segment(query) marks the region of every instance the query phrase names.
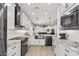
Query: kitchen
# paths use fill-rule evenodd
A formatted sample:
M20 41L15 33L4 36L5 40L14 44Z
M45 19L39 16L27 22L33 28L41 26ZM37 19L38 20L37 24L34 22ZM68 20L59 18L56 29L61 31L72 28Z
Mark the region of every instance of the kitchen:
M78 40L79 36L78 36L79 34L79 18L78 20L79 16L78 12L79 10L79 3L0 3L0 56L79 56L79 38Z

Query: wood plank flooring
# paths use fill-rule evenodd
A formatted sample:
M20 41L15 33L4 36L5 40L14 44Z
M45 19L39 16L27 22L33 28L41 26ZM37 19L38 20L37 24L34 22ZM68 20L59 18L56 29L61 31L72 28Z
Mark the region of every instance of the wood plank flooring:
M24 56L55 56L54 53L54 48L51 46L30 46L26 55Z

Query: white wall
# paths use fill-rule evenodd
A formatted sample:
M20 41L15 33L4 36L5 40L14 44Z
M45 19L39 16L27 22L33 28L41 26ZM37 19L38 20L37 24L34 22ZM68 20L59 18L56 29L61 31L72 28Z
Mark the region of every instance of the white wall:
M68 39L71 40L79 42L79 30L60 30L60 32L67 33L68 35Z
M30 21L29 20L27 16L26 16L24 12L21 12L21 25L26 26L26 23Z
M15 14L14 16L15 11L14 13L15 9L14 11L15 4L10 4L12 5L8 6L8 11L7 9L8 13L8 24L7 28L8 26L7 34L7 38L8 40L15 37L22 36L23 34L26 30L16 30L14 26L14 23L15 19L14 18ZM22 12L21 15L21 25L25 26L29 28L29 32L32 33L32 26L30 22L28 17L26 16L24 12Z
M26 31L29 31L32 35L33 29L33 28L30 20L28 16L22 11L21 14L21 25L25 26L26 27Z
M57 25L57 34L58 36L57 37L59 38L59 33L64 32L62 33L67 33L69 35L68 38L70 40L76 41L79 42L79 30L62 30L58 29L60 28L60 8L58 9L57 18L57 22L58 20ZM73 7L72 6L72 8L73 8Z
M14 25L15 17L15 4L14 3L10 3L10 6L7 6L7 29L14 29Z

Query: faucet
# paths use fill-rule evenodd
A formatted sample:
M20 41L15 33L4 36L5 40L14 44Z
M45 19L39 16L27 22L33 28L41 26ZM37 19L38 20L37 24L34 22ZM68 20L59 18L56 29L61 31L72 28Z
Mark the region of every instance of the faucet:
M19 26L23 28L26 30L26 27L21 25Z

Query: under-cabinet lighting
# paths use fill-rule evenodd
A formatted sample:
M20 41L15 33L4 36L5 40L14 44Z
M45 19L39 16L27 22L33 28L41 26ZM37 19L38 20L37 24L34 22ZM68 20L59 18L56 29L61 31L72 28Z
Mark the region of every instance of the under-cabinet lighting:
M27 5L31 5L31 3L27 3Z
M5 6L10 6L11 4L10 3L6 3Z

